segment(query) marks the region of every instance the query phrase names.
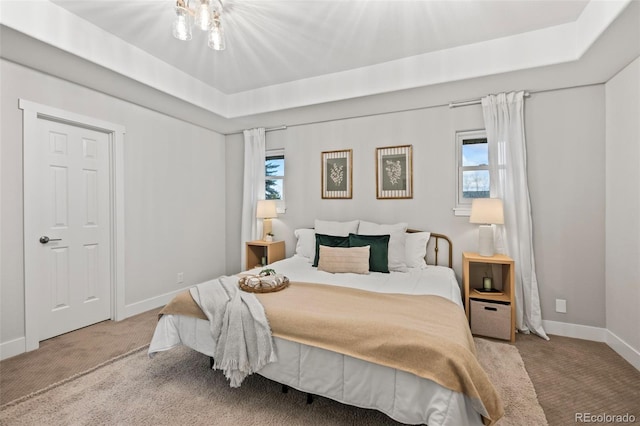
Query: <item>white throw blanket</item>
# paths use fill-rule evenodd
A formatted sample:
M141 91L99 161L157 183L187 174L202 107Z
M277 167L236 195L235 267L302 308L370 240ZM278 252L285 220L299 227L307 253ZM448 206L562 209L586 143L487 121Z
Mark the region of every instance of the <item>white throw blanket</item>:
M259 370L269 363L277 361L273 346L271 331L263 307L253 293L241 291L238 286L238 278L225 276L203 283L191 288L190 292L194 300L200 307L209 320L211 332L216 344L213 368L223 370L225 376L230 382L230 387L239 387L245 377Z

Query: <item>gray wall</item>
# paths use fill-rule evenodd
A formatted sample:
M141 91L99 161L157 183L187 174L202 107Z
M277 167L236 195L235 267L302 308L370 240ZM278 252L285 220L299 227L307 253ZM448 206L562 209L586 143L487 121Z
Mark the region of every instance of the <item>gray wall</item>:
M639 57L606 84L606 116L607 126L606 159L607 195L606 202L606 313L608 330L634 349L636 353L640 353L640 163L640 72L640 59Z
M125 304L135 312L137 303L146 306L159 296L222 274L226 264L225 241L225 136L153 111L32 70L1 59L0 64L1 81L0 152L1 167L0 262L0 344L24 337L24 305L22 179L22 111L18 109L18 98L24 99L126 126L124 147L125 201ZM184 272L184 284L176 284L177 272Z
M604 281L605 201L604 145L605 133L604 85L565 90L533 95L526 103L526 129L535 250L543 319L599 327L605 327ZM567 314L555 313L555 298L567 299Z
M244 140L242 134L231 135L226 137L226 181L228 189L225 200L226 202L226 274L234 274L245 269L241 264L241 250L244 250L244 244L240 241L241 237L241 225L243 189Z
M420 110L291 127L287 130L267 133L267 148L285 148L286 156L285 190L288 210L273 223L277 238L286 240L288 255L292 254L295 247L294 230L299 227L311 227L315 218L333 220L362 219L383 223L407 221L410 227L448 234L454 245L454 268L459 279L461 274L461 252L477 250L477 227L468 223L468 217L455 217L452 210L455 200L455 131L484 128L480 105L460 108L438 107ZM534 240L543 319L601 327L605 327L604 280L604 205L605 198L604 153L604 85L561 90L535 94L525 101L526 138L529 152L528 171L533 213ZM377 200L375 194L375 147L413 144L414 162L414 197L410 200ZM323 200L320 196L320 152L337 149L353 149L353 200ZM227 164L243 164L242 136L227 137ZM227 197L227 217L242 207L240 192ZM228 254L228 273L240 270L239 247ZM568 312L562 315L555 312L555 298L567 299ZM240 241L235 222L226 237L230 241ZM242 176L242 166L227 171L228 181L231 174Z

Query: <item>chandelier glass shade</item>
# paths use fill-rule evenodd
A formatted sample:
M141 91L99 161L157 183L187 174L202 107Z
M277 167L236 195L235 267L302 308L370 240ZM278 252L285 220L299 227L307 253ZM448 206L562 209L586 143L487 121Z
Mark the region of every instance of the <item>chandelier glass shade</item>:
M190 13L185 9L180 7L176 7L176 16L175 20L173 24L173 33L174 37L180 40L186 41L192 39L192 33L191 28L192 26Z
M175 19L173 23L173 36L178 39L184 41L191 40L192 36L192 29L193 25L202 30L208 32L208 46L214 50L225 50L226 46L221 17L222 13L222 4L221 0L176 0L175 11Z
M224 30L221 25L217 25L209 31L208 36L208 46L213 49L218 51L225 50L226 46L225 43Z

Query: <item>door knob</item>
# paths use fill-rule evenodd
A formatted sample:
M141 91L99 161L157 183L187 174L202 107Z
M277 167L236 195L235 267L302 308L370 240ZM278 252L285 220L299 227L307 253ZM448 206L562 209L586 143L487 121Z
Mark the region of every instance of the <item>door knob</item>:
M51 239L47 236L43 236L39 238L39 242L43 244L46 244L51 241L61 241L61 239Z

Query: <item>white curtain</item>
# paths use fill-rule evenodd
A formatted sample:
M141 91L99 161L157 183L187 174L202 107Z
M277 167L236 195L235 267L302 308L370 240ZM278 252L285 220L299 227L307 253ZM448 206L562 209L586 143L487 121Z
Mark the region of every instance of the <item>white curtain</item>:
M508 254L515 261L515 273L516 328L524 333L532 332L548 340L542 325L542 321L533 247L531 210L527 178L527 162L524 123L524 91L485 96L482 100L483 114L488 138L491 196L503 199L505 224L496 226L496 252Z
M263 127L244 131L244 172L243 199L241 223L241 270L245 270L246 262L246 257L245 242L255 240L261 238L261 228L256 217L257 201L265 198L265 130Z

